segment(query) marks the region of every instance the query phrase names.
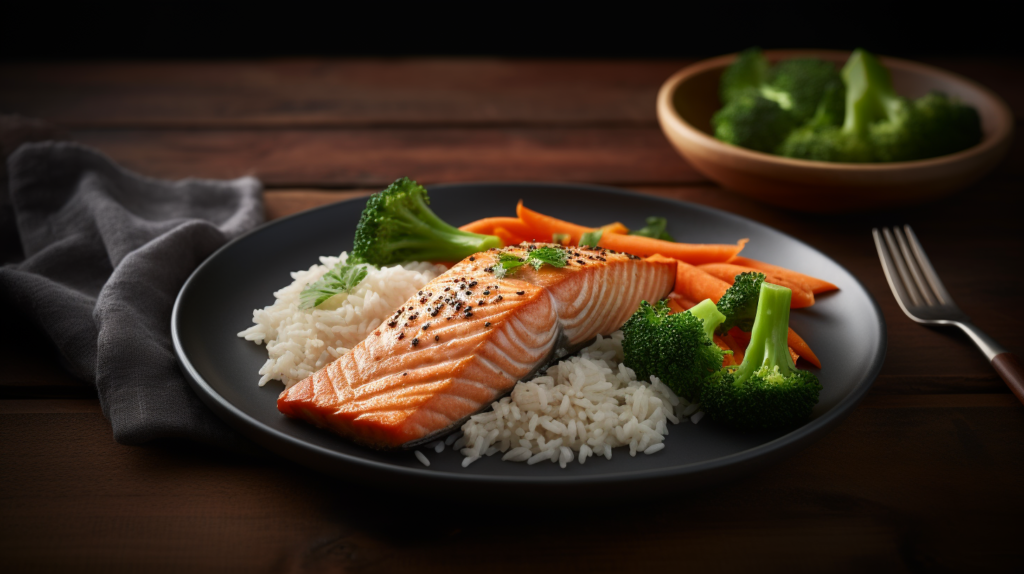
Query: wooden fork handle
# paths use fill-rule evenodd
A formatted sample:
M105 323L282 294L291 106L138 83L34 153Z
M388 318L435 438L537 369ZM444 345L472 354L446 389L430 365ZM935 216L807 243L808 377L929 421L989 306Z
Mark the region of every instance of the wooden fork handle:
M1003 380L1022 403L1024 403L1024 371L1014 355L1008 352L1004 352L995 356L991 362L992 365Z

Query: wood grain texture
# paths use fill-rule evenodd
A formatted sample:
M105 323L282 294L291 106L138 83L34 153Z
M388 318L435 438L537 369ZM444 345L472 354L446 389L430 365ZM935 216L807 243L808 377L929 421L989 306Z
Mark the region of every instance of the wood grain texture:
M1024 553L1012 535L1024 503L1017 481L1024 470L1024 408L990 401L972 408L972 397L947 396L925 404L909 399L892 409L888 396L858 409L836 430L789 460L750 477L692 493L648 500L641 488L608 492L610 499L627 503L613 512L570 499L547 520L538 521L526 512L510 512L517 504L513 491L491 501L407 500L399 493L378 491L321 476L275 458L240 458L190 445L167 444L144 448L116 446L101 415L93 413L0 413L0 459L19 463L0 466L0 550L10 566L33 564L44 570L119 571L463 572L488 564L488 572L518 572L524 569L623 572L642 562L646 568L674 567L683 555L689 567L736 571L766 564L786 564L799 570L831 571L1012 568L1024 564ZM405 522L410 506L431 519L429 528ZM479 520L493 512L505 515L481 528Z
M653 104L659 84L688 61L630 61L506 60L476 59L313 60L301 59L240 62L141 62L78 64L0 64L0 110L43 118L66 127L269 127L440 124L448 126L464 124L555 125L656 123Z
M693 60L633 61L409 58L340 60L318 59L200 62L0 63L0 111L39 117L68 128L111 127L317 127L419 125L531 125L656 124L653 100L660 83ZM1010 59L934 58L922 60L973 79L1003 96L1018 118L1024 117L1024 86L1012 72L1020 64Z
M426 184L465 181L586 181L617 184L631 184L705 181L674 152L657 127L607 128L511 128L337 129L293 130L94 130L72 131L73 139L98 148L126 167L153 176L172 179L188 177L229 178L255 174L269 187L350 187L383 186L405 175Z

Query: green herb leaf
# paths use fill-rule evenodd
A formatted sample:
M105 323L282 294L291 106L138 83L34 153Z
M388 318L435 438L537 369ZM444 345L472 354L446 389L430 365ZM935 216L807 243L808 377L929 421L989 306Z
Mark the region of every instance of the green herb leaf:
M642 228L630 231L628 235L634 235L647 237L670 241L675 241L673 237L667 232L667 218L653 216L646 219L647 225Z
M604 230L599 228L593 231L585 233L580 238L579 246L596 247L602 236L603 236Z
M554 233L552 239L554 243L565 245L571 238L570 234L558 233Z
M365 264L340 263L326 273L317 281L307 285L300 295L300 309L305 309L317 307L334 295L351 291L366 277L368 270Z
M496 278L501 279L524 265L529 264L535 269L539 270L545 264L560 268L566 266L568 259L568 254L562 247L541 247L529 252L524 258L510 253L499 253L498 262L492 267Z
M564 249L556 247L541 247L530 252L528 256L527 260L535 269L539 270L542 265L546 264L559 268L566 266L568 259L568 254Z
M526 259L522 258L510 253L503 253L499 253L498 262L493 268L496 278L500 279L510 272L513 272L521 266L526 264Z

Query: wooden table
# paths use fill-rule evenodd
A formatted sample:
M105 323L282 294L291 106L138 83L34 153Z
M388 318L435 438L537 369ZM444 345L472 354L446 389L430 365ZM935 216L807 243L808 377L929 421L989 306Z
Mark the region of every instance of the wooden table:
M19 337L3 348L0 376L0 562L4 571L331 572L582 570L612 572L689 568L842 571L1024 570L1024 409L963 335L919 327L901 314L885 283L869 233L872 225L912 223L953 296L982 329L1023 358L1024 138L1018 137L1009 157L993 174L971 189L927 206L895 212L823 217L791 213L739 198L709 182L676 155L657 128L653 104L659 84L686 61L553 61L410 59L0 65L0 110L43 118L136 171L163 178L259 176L265 184L268 219L375 191L398 176L409 175L424 183L517 180L573 181L606 184L723 209L766 223L817 247L854 273L877 299L887 320L889 347L885 365L866 400L835 431L783 463L733 482L693 492L668 492L662 500L636 504L637 491L609 492L616 510L587 509L574 501L528 509L509 505L499 492L490 500L411 501L323 476L277 458L232 456L188 444L116 445L92 390L57 367L43 341ZM1009 101L1021 130L1024 96L1019 60L973 59L931 61L987 85ZM538 510L544 519L528 519L525 510Z

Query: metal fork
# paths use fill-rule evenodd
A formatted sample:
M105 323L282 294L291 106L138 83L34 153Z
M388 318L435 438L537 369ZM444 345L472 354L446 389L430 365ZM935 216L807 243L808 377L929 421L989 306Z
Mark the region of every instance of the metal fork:
M957 327L964 331L988 359L996 371L1021 402L1024 403L1024 372L1014 356L970 322L969 318L954 302L942 283L909 224L901 229L897 227L871 230L886 278L898 304L909 318L924 325L949 325Z

